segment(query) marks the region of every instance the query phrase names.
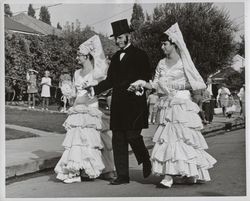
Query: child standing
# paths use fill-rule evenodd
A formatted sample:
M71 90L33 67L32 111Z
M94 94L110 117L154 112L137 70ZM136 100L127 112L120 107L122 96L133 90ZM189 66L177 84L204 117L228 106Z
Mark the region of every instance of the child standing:
M46 109L47 111L48 109L50 94L51 80L51 78L49 77L50 73L50 72L46 70L45 73L45 77L43 77L41 82L42 88L41 96L43 99L43 101L42 110ZM45 105L46 103L46 107Z
M213 107L211 105L210 100L211 102L211 97L210 93L206 88L203 93L202 108L202 109L204 113L205 119L203 120L203 124L210 124L212 120L213 116Z
M28 103L29 109L34 109L35 107L35 95L38 91L37 86L37 78L36 74L39 73L35 70L31 69L29 69L26 75L27 82L28 84L27 88L28 98ZM32 99L33 104L31 107L31 100Z
M158 100L159 99L157 94L156 92L152 92L148 97L148 101L149 111L148 123L150 123L154 124L156 120L156 116L157 112L158 109L156 104Z
M68 94L66 96L65 92L65 88L66 90L67 86L71 86L72 84L71 77L69 72L67 68L64 68L61 75L60 74L59 83L59 88L61 92L60 95L60 104L59 108L61 108L60 112L65 112L67 111L67 107L69 104L69 96L67 96Z

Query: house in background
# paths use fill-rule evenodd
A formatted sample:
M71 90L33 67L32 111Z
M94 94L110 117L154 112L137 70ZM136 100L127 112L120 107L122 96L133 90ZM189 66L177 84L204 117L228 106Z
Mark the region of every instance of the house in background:
M245 65L245 59L239 55L238 54L234 56L232 65L231 66L234 70L240 73L244 69Z
M37 36L44 35L42 33L33 29L18 22L17 22L10 18L6 16L4 16L4 27L5 31L9 32L10 33L17 33L33 35L39 35Z
M233 58L231 66L218 70L217 72L209 76L211 79L212 77L213 82L218 83L222 83L226 80L228 76L234 74L241 73L245 67L245 59L239 55L238 54L233 57Z
M12 17L11 18L17 22L18 22L32 29L37 31L38 32L42 33L44 35L53 35L62 36L62 30L56 28L44 22L27 15L28 14L21 13Z
M215 91L220 88L221 84L223 83L227 83L232 88L229 90L238 90L239 87L244 81L241 74L245 67L245 59L239 55L235 55L233 58L232 63L231 65L225 68L219 70L215 73L209 76L212 80L212 87L213 87Z

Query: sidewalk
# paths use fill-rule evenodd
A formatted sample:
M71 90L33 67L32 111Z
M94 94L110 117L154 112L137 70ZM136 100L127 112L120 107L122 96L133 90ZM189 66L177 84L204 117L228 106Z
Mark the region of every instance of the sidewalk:
M9 128L22 131L29 132L39 135L41 137L19 139L6 141L6 180L14 177L37 172L47 169L54 168L61 155L63 151L62 143L65 136L64 134L50 133L43 131L20 126L12 125L6 125L6 128ZM206 125L202 131L202 134L206 137L222 134L226 133L227 130L232 130L241 128L245 127L244 121L240 117L236 113L231 119L227 119L221 115L215 116L212 124ZM152 138L155 130L157 129L157 125L150 125L149 129L144 129L142 133L146 145L148 149L151 149L153 146ZM17 106L14 108L23 109ZM132 154L131 147L130 150L130 154Z

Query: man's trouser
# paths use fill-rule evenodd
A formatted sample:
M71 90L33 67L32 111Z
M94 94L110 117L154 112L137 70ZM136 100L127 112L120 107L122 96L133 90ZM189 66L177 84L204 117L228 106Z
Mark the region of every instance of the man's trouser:
M145 161L149 160L149 154L147 149L144 143L143 138L140 134L142 130L113 130L112 142L114 157L114 161L117 174L118 177L121 178L125 179L129 179L129 158L128 145L130 145L134 153L138 163L139 164L143 163Z

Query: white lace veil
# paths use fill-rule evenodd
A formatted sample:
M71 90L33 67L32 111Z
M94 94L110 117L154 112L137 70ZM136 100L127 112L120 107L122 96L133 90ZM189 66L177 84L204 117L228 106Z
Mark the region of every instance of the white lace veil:
M201 76L194 65L189 52L184 41L181 31L179 28L178 23L174 23L167 31L163 32L168 35L170 40L177 45L178 48L180 52L180 56L183 64L185 73L191 86L193 90L204 89L206 88L206 86Z
M90 54L93 56L94 60L94 68L92 72L93 76L93 78L99 82L105 79L106 78L108 66L106 61L101 41L98 35L95 35L93 36L79 46L79 52L85 55Z

